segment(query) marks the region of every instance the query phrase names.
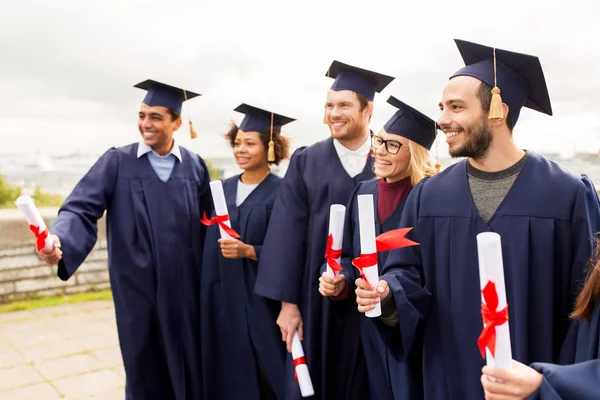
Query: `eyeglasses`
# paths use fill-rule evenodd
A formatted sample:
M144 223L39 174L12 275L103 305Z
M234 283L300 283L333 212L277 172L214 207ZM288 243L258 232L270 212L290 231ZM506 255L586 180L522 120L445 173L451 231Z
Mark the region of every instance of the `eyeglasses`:
M378 150L381 146L385 145L386 151L391 154L397 154L400 150L403 144L398 141L394 140L383 140L380 136L374 135L371 138L371 146L374 150Z

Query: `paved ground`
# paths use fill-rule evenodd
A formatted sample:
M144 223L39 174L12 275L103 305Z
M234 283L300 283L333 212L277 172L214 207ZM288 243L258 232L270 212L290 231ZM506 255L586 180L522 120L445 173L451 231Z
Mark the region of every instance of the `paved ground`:
M124 399L124 373L117 335L112 301L96 301L76 304L7 313L0 313L0 400L103 399L101 400Z

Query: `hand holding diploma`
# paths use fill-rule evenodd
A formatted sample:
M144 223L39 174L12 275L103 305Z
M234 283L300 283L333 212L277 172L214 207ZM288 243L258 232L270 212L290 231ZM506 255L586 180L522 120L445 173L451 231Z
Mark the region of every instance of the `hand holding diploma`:
M46 226L40 214L31 197L27 195L21 195L15 202L16 205L20 210L29 224L29 228L36 238L36 247L38 254L42 260L48 264L56 264L62 257L62 252L60 248L60 241L57 235L50 235Z

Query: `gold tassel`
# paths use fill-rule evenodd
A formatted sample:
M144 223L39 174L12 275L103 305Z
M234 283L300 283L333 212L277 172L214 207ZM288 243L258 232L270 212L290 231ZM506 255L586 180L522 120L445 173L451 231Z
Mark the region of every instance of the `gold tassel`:
M440 172L441 170L441 164L439 161L437 134L437 130L438 126L436 122L434 122L434 139L436 146L436 159L435 168L436 174Z
M493 119L500 120L504 118L502 107L503 102L501 96L501 91L497 85L496 60L496 52L494 47L493 53L494 59L494 86L491 91L492 95L489 112L488 119Z
M270 137L270 140L268 146L268 162L274 162L275 160L275 154L273 136L273 120L274 116L272 112L271 114Z
M327 117L327 108L325 105L324 109L324 113L323 124L328 124ZM327 74L327 78L331 77L330 76L330 69L328 69ZM327 98L326 101L327 103Z
M197 138L197 133L195 129L191 120L189 120L190 132L191 138L193 139Z
M190 133L191 139L193 139L197 138L197 133L194 127L190 116L189 122L190 128ZM186 90L183 90L184 98L184 102L187 101L187 94Z
M500 94L501 90L495 86L491 91L492 95L489 112L488 119L503 119L502 104L503 102Z
M275 157L274 142L271 140L268 145L268 162L273 162L275 161Z

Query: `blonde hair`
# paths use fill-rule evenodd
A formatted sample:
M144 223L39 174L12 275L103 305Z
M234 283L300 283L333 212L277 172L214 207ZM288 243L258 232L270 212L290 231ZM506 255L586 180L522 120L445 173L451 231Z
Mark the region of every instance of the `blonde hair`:
M411 155L407 171L411 179L411 184L413 187L423 179L426 177L431 177L440 171L436 166L436 162L431 156L428 149L411 140L408 140L408 147Z

